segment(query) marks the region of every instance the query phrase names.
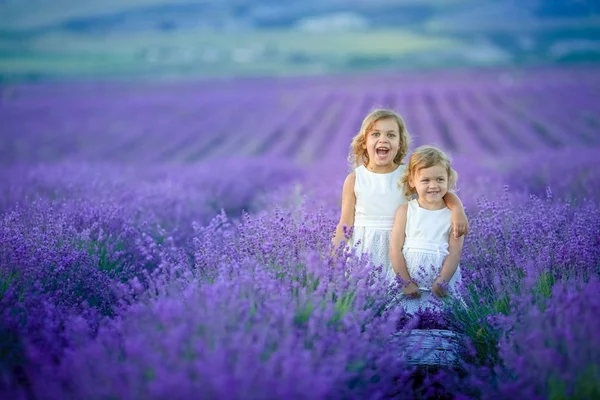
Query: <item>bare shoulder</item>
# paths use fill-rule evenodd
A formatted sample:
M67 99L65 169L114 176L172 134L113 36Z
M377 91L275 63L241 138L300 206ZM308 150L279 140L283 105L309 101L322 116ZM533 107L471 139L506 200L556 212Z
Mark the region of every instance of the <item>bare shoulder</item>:
M405 217L407 214L408 207L408 203L404 203L397 208L396 212L396 216L399 217Z
M350 183L353 185L355 183L356 179L356 171L353 170L353 171L349 173L345 179L345 184Z
M407 204L401 204L396 210L394 218L393 227L392 231L394 235L398 234L403 235L406 226L407 214Z
M341 217L340 221L348 226L353 225L354 221L354 216L356 200L355 189L355 173L353 170L346 178L344 182L342 193L341 206Z
M343 187L344 191L354 191L354 188L356 180L356 175L355 171L351 171L347 176L344 181Z

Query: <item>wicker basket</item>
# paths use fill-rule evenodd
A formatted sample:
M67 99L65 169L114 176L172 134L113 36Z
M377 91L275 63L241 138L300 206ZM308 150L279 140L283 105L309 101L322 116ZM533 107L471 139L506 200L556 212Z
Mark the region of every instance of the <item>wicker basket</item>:
M400 356L410 365L419 366L454 367L458 364L460 357L462 335L450 330L434 329L415 329L405 332L397 332L394 336L394 342L401 346Z

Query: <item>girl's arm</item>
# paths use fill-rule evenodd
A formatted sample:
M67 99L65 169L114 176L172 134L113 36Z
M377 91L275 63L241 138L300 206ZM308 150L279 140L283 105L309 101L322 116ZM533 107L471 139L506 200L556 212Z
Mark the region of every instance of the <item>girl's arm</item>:
M397 208L391 233L390 244L390 257L393 269L397 276L399 276L405 284L411 280L402 251L405 239L406 221L408 204L404 204ZM419 294L418 287L414 282L412 282L401 290L406 294L416 296Z
M449 253L445 259L439 276L435 281L432 288L432 292L436 295L442 297L447 295L447 289L445 286L453 277L458 267L462 252L464 241L464 237L457 238L450 236L449 241Z
M353 227L355 214L355 204L356 200L354 191L356 177L354 171L346 177L343 186L342 194L341 215L332 241L334 247L333 251L337 250L341 242L344 238L344 231L343 229L344 225L349 229Z
M458 238L464 235L468 234L468 220L465 212L464 207L460 199L455 193L448 191L443 198L445 202L447 207L451 210L451 222L453 234L454 238Z

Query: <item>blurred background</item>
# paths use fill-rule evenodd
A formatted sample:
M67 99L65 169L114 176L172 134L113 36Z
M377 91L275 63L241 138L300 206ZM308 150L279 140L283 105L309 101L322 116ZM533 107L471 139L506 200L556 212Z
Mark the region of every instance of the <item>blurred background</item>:
M385 70L389 71L502 66L514 67L595 63L600 61L600 2L593 0L295 0L274 1L270 0L1 0L0 5L0 76L3 82L74 78L202 78L244 76L275 76L337 74Z
M392 107L404 116L417 145L427 143L439 145L451 153L490 159L505 153L511 157L537 150L571 147L592 148L599 144L600 110L600 2L593 0L314 0L292 1L254 0L0 0L0 115L3 140L0 146L0 159L3 163L75 161L164 162L192 162L229 157L275 156L305 165L323 161L342 166L351 140L367 112L376 107Z

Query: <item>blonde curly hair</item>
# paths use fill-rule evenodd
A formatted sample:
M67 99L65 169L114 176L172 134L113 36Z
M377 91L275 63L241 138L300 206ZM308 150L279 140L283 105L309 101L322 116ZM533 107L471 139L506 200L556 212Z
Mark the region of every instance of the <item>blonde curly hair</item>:
M415 188L409 185L410 178L415 176L419 170L439 165L446 169L448 176L448 190L455 190L458 177L457 172L451 166L451 160L443 151L433 146L426 145L418 147L411 155L405 171L398 181L398 187L404 190L405 198L411 200L417 193Z
M400 145L397 153L393 161L396 164L403 164L403 159L407 154L410 141L410 135L407 130L405 123L401 116L392 110L388 109L375 109L368 114L364 119L361 125L360 131L353 137L350 148L348 159L352 169L362 165L367 165L369 161L369 157L367 151L362 147L366 140L366 136L371 130L373 126L377 121L387 119L392 119L398 124L399 130Z

